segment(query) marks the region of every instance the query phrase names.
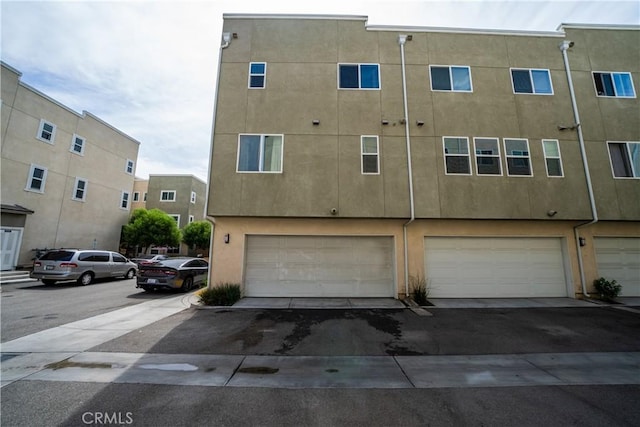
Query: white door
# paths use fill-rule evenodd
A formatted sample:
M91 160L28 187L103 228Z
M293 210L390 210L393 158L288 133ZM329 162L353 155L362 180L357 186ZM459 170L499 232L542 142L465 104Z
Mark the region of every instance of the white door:
M612 238L596 237L594 240L598 273L598 277L603 277L608 280L615 280L622 285L620 296L640 296L640 238L628 238L620 237Z
M2 227L0 232L1 244L1 251L0 255L1 261L1 270L12 270L16 267L22 239L23 228L6 227Z
M245 265L245 296L261 297L395 297L393 251L393 237L311 236L255 236L247 236L247 245Z
M567 297L567 290L561 238L483 237L426 237L425 242L425 273L430 290L429 296L435 298L490 298L513 297Z

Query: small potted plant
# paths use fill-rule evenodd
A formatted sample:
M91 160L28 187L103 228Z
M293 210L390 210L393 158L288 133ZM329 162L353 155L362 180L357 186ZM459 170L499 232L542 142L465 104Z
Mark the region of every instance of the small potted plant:
M614 280L610 281L602 277L594 281L594 285L596 290L599 294L602 300L612 302L619 294L622 288L623 287Z

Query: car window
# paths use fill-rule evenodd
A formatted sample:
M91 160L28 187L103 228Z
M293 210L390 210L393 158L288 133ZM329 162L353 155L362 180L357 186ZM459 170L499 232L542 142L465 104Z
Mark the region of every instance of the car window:
M109 253L103 252L99 252L95 254L95 256L94 260L98 262L109 262L110 260L110 258Z
M126 263L128 261L124 257L118 254L114 253L113 252L112 257L114 262L122 263Z
M198 265L194 262L196 261L190 261L186 263L182 266L185 267L195 267Z
M94 253L90 252L83 252L85 253L80 253L78 256L78 261L93 261L94 259Z
M45 253L42 257L38 258L41 260L56 261L70 261L73 256L75 252L71 251L52 251Z

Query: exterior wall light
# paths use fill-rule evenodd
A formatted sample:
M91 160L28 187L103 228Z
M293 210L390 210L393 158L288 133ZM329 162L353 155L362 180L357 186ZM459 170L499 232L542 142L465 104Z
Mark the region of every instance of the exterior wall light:
M313 125L316 126L320 124L320 121L316 119L315 118L312 122Z
M548 216L551 217L555 216L557 213L557 211L553 210L549 210L547 213Z
M389 121L387 120L383 120L381 121L382 125L388 125L389 123Z
M424 121L416 121L416 125L420 127L424 125Z
M587 246L586 245L586 239L584 237L580 237L579 239L579 243L581 247Z
M224 242L225 244L229 244L230 242L230 233L229 235L228 233L224 235Z

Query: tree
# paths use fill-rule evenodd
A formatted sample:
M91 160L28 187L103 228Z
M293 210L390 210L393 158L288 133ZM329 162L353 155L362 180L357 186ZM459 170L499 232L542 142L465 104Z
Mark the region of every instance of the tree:
M128 224L124 227L124 241L131 246L138 246L142 248L144 254L151 245L175 247L180 244L180 231L174 219L164 212L158 209L147 210L142 208L135 210L132 214Z
M211 235L211 224L207 221L196 221L187 225L182 232L182 242L186 244L193 249L199 248L202 249L208 249Z

